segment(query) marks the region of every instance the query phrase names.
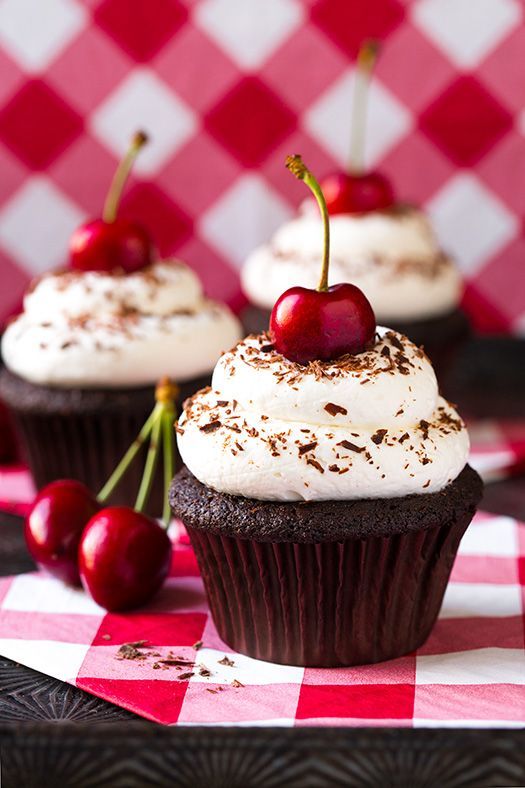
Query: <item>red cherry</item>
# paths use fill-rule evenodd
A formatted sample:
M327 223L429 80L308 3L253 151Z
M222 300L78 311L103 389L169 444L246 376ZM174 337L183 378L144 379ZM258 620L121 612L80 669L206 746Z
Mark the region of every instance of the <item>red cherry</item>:
M128 507L109 507L98 512L88 523L83 533L78 552L81 581L85 589L99 605L111 611L129 609L144 604L159 590L169 571L171 556L171 542L165 530L153 519Z
M376 170L368 173L358 174L350 174L342 172L332 174L326 177L320 184L326 200L328 211L331 215L344 213L351 214L357 214L385 210L393 205L395 201L395 197L392 185L384 175Z
M46 486L39 492L25 521L25 538L28 549L37 564L48 573L68 583L79 585L80 579L77 564L78 547L83 529L88 521L99 509L99 505L90 490L83 483L67 479L54 481Z
M289 359L298 363L305 364L313 360L333 360L344 354L361 352L373 338L376 326L375 318L371 305L360 289L350 284L337 284L324 291L313 290L301 287L293 287L280 296L273 308L270 319L270 333L275 349Z
M117 168L106 199L102 218L85 223L75 230L70 240L70 265L73 269L81 271L110 271L114 269L122 269L128 274L152 264L153 246L147 231L139 224L130 220L117 217L117 211L123 189L137 154L149 139L144 132L137 132L132 138L128 151Z
M84 224L77 228L72 235L70 243L70 265L73 269L83 271L110 271L116 268L121 268L128 274L150 265L153 261L153 246L148 233L140 224L125 218L118 217L113 222L107 222L102 219L97 219Z

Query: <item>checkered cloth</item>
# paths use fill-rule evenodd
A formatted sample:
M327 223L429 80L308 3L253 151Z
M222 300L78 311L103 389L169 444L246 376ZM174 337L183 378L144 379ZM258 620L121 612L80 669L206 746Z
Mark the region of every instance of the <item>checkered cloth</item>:
M471 439L471 448L470 463L480 474L485 481L492 481L516 474L525 470L525 420L500 422L492 420L485 421L473 422L468 425ZM0 509L24 517L35 495L35 490L27 469L21 465L0 467Z
M176 547L172 575L151 606L129 614L107 614L80 590L73 590L36 572L0 580L0 654L67 682L147 718L165 724L275 725L284 726L330 725L519 727L525 725L525 662L524 639L525 584L525 526L510 518L479 513L463 538L439 619L426 644L415 654L381 664L341 669L307 669L260 662L231 652L219 638L210 617L192 548L180 544ZM119 649L124 643L146 640L142 659L119 659Z
M103 197L117 161L136 126L145 125L153 141L140 157L122 206L123 213L141 219L152 231L161 252L185 257L201 275L210 294L236 302L239 296L238 269L249 251L291 216L305 191L282 167L285 153L300 152L319 176L347 164L351 100L356 51L364 38L380 38L384 46L370 95L366 160L392 177L401 198L419 202L429 211L445 247L457 258L468 283L467 306L481 328L525 331L525 293L522 285L525 139L522 132L524 17L521 0L365 0L133 0L133 15L127 0L1 0L0 13L0 280L0 319L14 307L30 276L65 262L69 234L83 219L100 214Z

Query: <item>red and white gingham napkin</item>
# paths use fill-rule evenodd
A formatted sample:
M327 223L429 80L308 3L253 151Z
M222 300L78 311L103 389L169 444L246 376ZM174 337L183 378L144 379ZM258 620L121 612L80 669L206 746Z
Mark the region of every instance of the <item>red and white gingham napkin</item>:
M307 669L260 662L231 652L219 639L209 613L193 552L189 546L177 545L171 579L150 607L127 614L107 614L80 590L73 590L36 572L0 580L0 654L76 686L162 724L278 725L283 726L330 725L520 727L525 725L525 526L510 518L479 513L464 537L438 621L428 641L417 653L382 664L342 669ZM123 643L146 640L145 659L118 659L118 652ZM162 659L170 659L182 664L164 664Z
M471 442L470 464L477 470L485 481L493 481L525 470L525 421L507 421L483 420L468 424ZM35 490L27 469L21 465L0 467L0 510L6 511L24 516L35 494Z

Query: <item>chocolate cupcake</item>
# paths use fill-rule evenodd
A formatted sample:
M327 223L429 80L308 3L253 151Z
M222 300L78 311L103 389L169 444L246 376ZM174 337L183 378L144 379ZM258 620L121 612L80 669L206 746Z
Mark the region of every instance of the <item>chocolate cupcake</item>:
M37 280L24 298L24 312L9 325L2 340L2 351L6 367L0 372L0 394L14 416L37 488L61 476L77 478L97 492L144 423L152 407L156 380L167 374L181 385L181 400L209 381L209 375L220 352L240 337L240 324L226 306L204 298L198 277L181 261L161 261L128 275L120 271L63 271L46 275ZM132 470L112 502L132 504L136 485ZM153 513L161 513L161 499L153 497Z
M443 376L455 352L469 334L469 321L459 305L462 293L462 281L459 271L451 258L440 249L427 216L418 208L397 204L390 208L359 214L341 213L331 216L331 256L330 283L351 282L359 287L370 300L378 321L408 336L417 344L422 344L432 360L439 379ZM248 257L241 275L243 289L251 304L241 316L247 332L267 330L270 311L278 297L291 286L315 287L323 240L320 217L311 202L306 202L299 217L283 225L268 244L257 249Z
M411 652L425 641L437 617L459 543L481 497L480 477L467 465L469 442L465 426L452 406L439 395L435 374L424 352L401 334L379 327L374 341L363 353L300 365L276 352L267 333L249 337L218 360L211 385L190 398L177 426L179 451L187 467L176 475L170 491L173 513L184 521L197 556L218 633L231 648L252 657L287 664L314 666L350 665L381 661Z

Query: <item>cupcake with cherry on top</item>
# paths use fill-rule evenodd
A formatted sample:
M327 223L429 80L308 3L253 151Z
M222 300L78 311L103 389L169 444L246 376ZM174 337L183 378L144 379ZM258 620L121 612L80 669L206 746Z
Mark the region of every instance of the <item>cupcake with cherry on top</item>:
M317 290L296 286L282 294L272 310L269 331L247 337L217 361L211 385L189 399L177 426L178 448L186 466L175 475L169 494L173 513L184 522L194 547L218 633L231 648L252 657L285 664L326 667L377 662L407 654L423 644L436 620L461 537L471 520L481 495L481 478L467 465L469 442L466 426L451 405L439 395L435 374L424 352L399 332L376 325L374 311L363 293L351 283L328 285L330 222L321 188L298 156L288 158L287 167L310 187L320 205L324 230L322 275Z
M159 260L147 232L139 223L117 216L118 201L134 159L147 140L142 132L133 138L130 149L118 169L108 195L102 219L93 220L76 230L71 241L69 268L40 276L25 295L22 313L8 325L1 344L5 366L0 375L0 394L15 418L32 474L38 487L58 478L72 477L97 490L138 431L148 413L155 382L166 373L180 384L180 401L206 383L219 353L240 338L240 323L226 306L206 298L197 275L180 260ZM129 503L128 492L136 482L136 469L130 468L128 486L122 485L114 502ZM157 497L153 505L160 510L161 502Z
M330 283L345 281L353 283L365 293L379 321L410 337L417 344L423 344L437 369L438 378L445 372L454 353L469 333L468 321L460 306L463 288L462 278L454 261L440 246L427 216L420 208L399 201L388 178L381 171L366 171L363 162L367 90L377 51L375 43L365 42L358 59L353 108L350 165L347 171L334 172L321 182L331 220L331 247ZM247 331L260 331L266 327L273 304L286 289L294 285L315 287L322 238L319 216L314 202L309 198L303 204L298 216L277 230L270 242L254 250L247 259L241 273L243 291L251 303L243 314L243 322Z

